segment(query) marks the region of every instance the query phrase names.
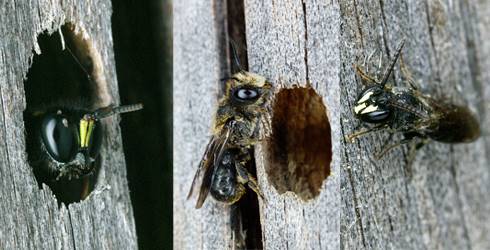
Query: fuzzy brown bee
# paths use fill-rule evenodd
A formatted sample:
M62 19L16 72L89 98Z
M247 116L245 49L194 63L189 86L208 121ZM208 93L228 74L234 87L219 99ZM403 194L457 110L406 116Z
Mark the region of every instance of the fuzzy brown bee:
M219 102L212 130L213 134L207 146L192 183L188 198L194 193L199 182L200 188L196 208L201 208L209 193L217 200L230 204L234 203L240 199L246 191L245 185L261 196L255 177L251 175L247 169L247 165L252 158L251 153L252 146L268 134L268 113L267 108L272 91L272 85L262 76L242 70L225 81L225 94Z
M347 137L348 142L364 134L379 130L386 129L392 133L401 132L405 138L400 141L384 148L376 157L380 158L390 150L403 144L411 142L417 137L423 141L413 145L413 151L421 147L431 139L437 141L445 143L457 143L472 142L480 136L480 127L477 119L468 107L453 104L443 100L436 100L430 96L421 92L409 76L409 87L394 87L386 84L397 60L400 56L403 45L403 41L399 47L396 55L383 77L382 81L378 81L365 73L357 66L357 73L368 86L360 93L354 104L354 115L363 122L375 125L368 129L357 132ZM402 72L407 76L407 72L402 65Z

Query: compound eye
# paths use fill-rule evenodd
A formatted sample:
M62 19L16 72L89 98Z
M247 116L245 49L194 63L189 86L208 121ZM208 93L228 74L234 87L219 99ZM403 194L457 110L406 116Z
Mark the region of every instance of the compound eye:
M365 114L364 119L365 121L373 123L379 123L383 122L389 117L390 113L390 111L388 110L383 110L379 109L381 110L376 110Z
M259 95L259 94L257 90L252 88L240 88L234 91L234 98L240 101L252 101L257 99Z
M68 120L65 116L57 114L49 114L43 118L41 126L41 137L42 141L50 156L55 160L59 162L66 163L72 160L75 156L78 150L78 141L75 129L70 125Z

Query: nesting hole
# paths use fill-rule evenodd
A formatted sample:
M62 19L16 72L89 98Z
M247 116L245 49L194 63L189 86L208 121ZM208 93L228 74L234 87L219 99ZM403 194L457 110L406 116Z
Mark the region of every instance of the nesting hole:
M40 120L34 114L53 107L63 107L92 110L104 99L98 95L99 91L96 72L93 57L89 49L91 44L75 31L75 26L68 24L61 26L61 31L50 34L44 32L38 36L37 40L41 54L35 54L24 82L24 87L27 106L24 112L24 119L26 131L26 148L28 159L40 188L44 182L49 187L56 197L59 203L68 204L82 200L92 191L95 185L100 164L100 155L96 162L96 171L92 174L78 179L64 180L55 180L50 173L44 169L45 163L50 157L41 149L40 128Z
M272 104L273 113L272 122L272 135L268 140L266 145L267 163L265 167L269 182L273 185L280 194L291 191L305 201L309 200L318 196L323 182L330 174L330 165L332 157L331 129L327 115L327 111L321 97L309 86L305 87L283 88L277 93Z

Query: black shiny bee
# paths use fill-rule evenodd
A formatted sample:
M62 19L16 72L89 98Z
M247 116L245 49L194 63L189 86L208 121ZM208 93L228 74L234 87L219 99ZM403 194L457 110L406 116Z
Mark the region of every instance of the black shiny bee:
M380 82L364 73L359 67L356 68L358 74L367 85L355 101L353 110L355 117L365 123L374 125L368 129L362 130L348 136L346 140L351 141L358 136L375 131L385 129L392 133L401 132L404 137L401 141L385 147L376 157L380 158L388 151L398 146L412 141L416 138L423 139L414 147L419 148L430 139L445 143L460 143L471 142L477 139L480 134L479 124L477 119L468 107L451 104L444 100L436 100L420 91L411 81L408 87L394 87L387 84L388 79L400 55L404 43L402 41L395 56Z
M28 128L29 138L33 139L28 144L30 149L29 160L36 173L40 172L45 180L76 179L92 173L95 167L95 162L98 156L103 138L105 133L100 120L113 115L130 112L142 109L142 104L115 107L110 106L91 111L78 106L72 107L69 105L57 106L39 111L31 112L28 118L31 128Z

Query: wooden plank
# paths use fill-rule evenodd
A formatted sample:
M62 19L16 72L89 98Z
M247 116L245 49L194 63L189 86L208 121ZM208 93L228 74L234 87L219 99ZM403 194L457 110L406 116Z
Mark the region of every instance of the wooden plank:
M321 185L318 196L306 201L298 188L280 184L281 166L273 162L272 139L256 146L257 177L267 202L260 202L263 247L267 249L335 249L341 247L347 249L434 249L484 249L489 248L487 215L490 210L487 203L489 182L488 136L484 136L475 143L463 145L448 145L433 143L419 151L412 166L407 166L407 148L396 149L380 160L374 160L373 152L379 151L389 137L387 133L377 133L364 137L351 145L342 139L359 127L359 121L352 117L352 104L362 87L351 66L373 53L376 59L369 63L370 72L379 73L384 69L377 70L377 55L383 55L384 66L400 41L405 37L404 60L424 91L438 97L451 98L454 102L467 104L478 114L483 128L488 127L488 87L489 74L482 69L489 65L487 30L489 6L483 1L472 3L465 1L409 1L395 2L373 1L262 1L244 0L245 12L247 51L250 71L266 76L279 89L296 89L294 85L305 87L309 83L325 105L331 129L332 151L331 174ZM196 213L184 198L205 145L215 98L208 93L217 93L216 81L223 70L221 5L190 5L176 4L174 25L175 47L175 109L174 226L174 239L178 248L226 248L230 246L226 207L209 200L205 208ZM402 83L398 66L394 73L395 86ZM290 120L305 118L300 114L291 116ZM283 176L292 177L291 173L284 171Z
M318 196L306 202L293 192L280 193L271 182L272 178L267 170L269 167L267 147L271 146L266 143L258 146L256 152L258 180L268 203L261 203L261 218L263 234L263 244L265 249L338 249L340 245L340 155L341 130L339 121L340 97L339 80L341 63L339 34L340 30L339 7L337 3L321 1L261 1L247 0L245 4L245 12L248 54L250 70L266 77L278 88L291 88L294 84L305 87L308 81L321 98L326 108L331 130L331 137L333 157L330 167L331 174L322 184ZM290 114L289 120L304 119L304 113ZM322 135L318 140L327 140L327 135ZM273 132L272 140L279 136ZM290 148L288 153L300 148ZM287 171L278 175L288 176ZM307 157L316 157L306 152ZM306 114L311 115L306 108ZM291 165L291 161L284 163ZM298 168L304 168L299 164Z
M174 41L174 96L174 154L173 187L174 249L230 249L233 245L230 231L228 206L217 202L210 197L199 211L195 209L195 199L186 200L187 194L209 138L211 132L210 128L215 110L220 80L223 76L223 67L224 63L218 43L218 35L222 30L223 13L215 11L220 7L218 3L205 2L197 0L174 2L174 27L173 31Z
M376 133L360 139L354 144L344 144L344 155L342 173L342 211L341 234L342 247L348 249L364 248L387 249L489 249L488 222L489 205L484 201L489 199L489 160L487 153L488 137L483 137L475 143L464 145L449 145L433 143L419 151L412 166L408 168L406 160L408 150L404 147L394 150L379 161L375 160L372 152L380 150L388 137L386 133ZM480 33L477 29L480 18L470 15L479 9L482 13L479 17L488 16L488 7L480 8L483 4L464 1L403 1L399 2L371 1L355 1L355 3L340 1L343 24L341 40L345 42L341 50L343 66L341 73L342 93L341 97L342 109L341 121L344 135L351 134L359 123L352 116L351 106L361 86L352 69L351 65L360 61L365 56L375 51L382 51L385 57L390 56L401 39L405 37L404 59L425 92L437 97L451 98L454 102L467 104L478 114L483 129L489 126L483 99L488 96L485 83L474 80L482 76L474 69L486 61L475 60L479 49L488 48L488 40L478 39ZM401 85L398 67L395 71L396 84ZM479 40L478 46L472 45L471 40Z
M223 54L223 26L225 11L223 5L191 4L175 3L174 8L174 173L174 248L188 249L231 248L228 207L209 198L201 210L194 210L194 201L185 200L194 173L206 145L218 90L218 80L227 73L226 58ZM267 8L256 11L253 6L260 3L245 3L245 17L247 24L248 55L250 62L251 71L267 76L274 84L279 82L276 76L281 76L283 85L290 87L294 84L306 86L306 67L313 67L308 70L312 84L328 109L329 120L339 121L338 114L329 111L339 109L339 55L337 33L324 32L323 30L338 29L338 12L333 5L320 5L320 11L316 7L316 3L307 7L311 13L311 33L305 34L302 4L295 6L296 14L300 15L296 21L295 32L279 46L261 47L282 49L283 54L276 51L269 51L262 53L256 45L264 45L255 42L254 34L262 35L258 39L269 39L270 43L274 35L267 36L263 31L271 27L266 27L262 30L252 26L255 18L267 17ZM305 202L290 193L279 195L267 181L260 148L257 155L258 179L266 197L267 204L261 204L261 214L264 248L280 249L288 247L297 248L339 248L340 209L339 154L334 152L334 158L330 167L334 174L321 187L320 195L312 200ZM281 61L286 67L276 67L281 64L267 64L261 65L256 61L271 58L282 60L288 49L293 51L287 62ZM331 142L340 141L340 122L331 122ZM324 76L318 64L338 65L329 69L330 74ZM315 51L317 40L327 39L322 50ZM312 64L305 64L305 47L312 51L306 60L311 60ZM308 41L304 38L316 33L321 34ZM277 35L290 27L283 24L283 30L277 28ZM339 144L334 143L332 151L339 152ZM300 47L281 47L292 42ZM332 13L324 17L322 11ZM288 78L283 76L285 71L289 73ZM283 8L282 12L287 13L289 9ZM296 67L296 71L290 71L291 67ZM275 223L281 228L274 228ZM332 56L323 57L325 53Z
M89 40L94 50L100 56L98 64L103 69L97 79L107 91L101 101L103 103L118 103L117 85L112 48L111 18L111 5L109 0L87 1L67 1L59 2L47 1L3 2L0 9L0 28L1 32L0 47L0 111L0 196L2 201L0 205L0 249L137 249L133 217L127 185L124 159L118 123L119 118L108 119L106 123L107 127L107 138L101 153L103 160L96 187L89 198L81 202L59 207L55 198L46 186L39 190L31 169L27 162L23 113L26 105L23 82L33 58L33 50L42 54L36 41L37 36L44 31L57 32L60 26L66 22L74 24Z

